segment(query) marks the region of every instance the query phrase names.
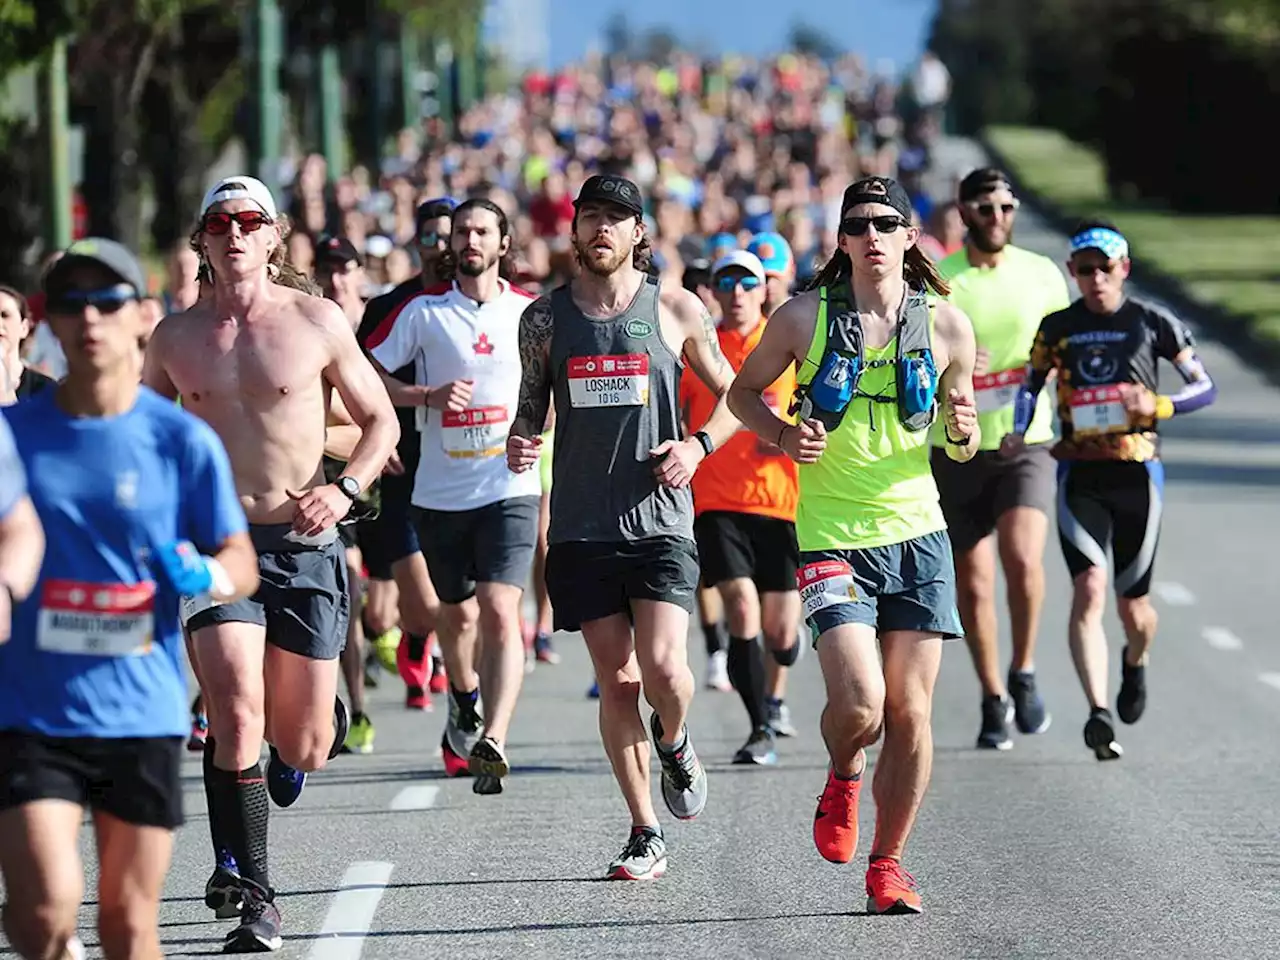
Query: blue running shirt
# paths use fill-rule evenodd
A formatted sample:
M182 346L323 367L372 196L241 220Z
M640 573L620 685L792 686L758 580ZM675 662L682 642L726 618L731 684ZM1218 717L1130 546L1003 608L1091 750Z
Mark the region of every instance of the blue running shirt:
M0 646L0 729L28 730L47 735L103 738L185 736L189 727L183 639L179 618L179 596L155 580L146 561L152 549L179 539L191 540L201 552L211 556L229 536L248 530L225 449L207 424L143 386L132 410L110 418L72 418L55 404L57 390L46 391L6 411L27 475L29 492L44 529L47 546L39 580L31 596L15 610L11 641Z
M27 491L25 471L18 453L15 447L14 438L6 417L0 414L0 519L7 517Z

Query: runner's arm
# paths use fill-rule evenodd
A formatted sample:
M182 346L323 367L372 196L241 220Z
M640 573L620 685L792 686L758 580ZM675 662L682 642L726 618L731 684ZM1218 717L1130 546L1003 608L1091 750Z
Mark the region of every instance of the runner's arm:
M540 436L545 428L550 407L552 392L550 361L550 348L554 323L550 299L541 297L524 309L519 326L519 349L522 367L522 374L517 411L510 430L512 435L530 439Z
M715 406L700 430L710 438L712 449L718 449L740 429L741 423L727 405L727 396L734 379L734 371L721 351L715 322L705 304L694 294L679 288L664 298L683 335L682 355L694 373L716 397ZM702 450L700 441L694 440L698 445Z
M406 384L392 376L390 371L395 371L415 360L422 350L417 336L424 318L415 305L410 305L393 316L383 320L367 338L365 350L394 407L426 407L431 389L422 385Z
M360 427L355 424L337 392L333 391L330 396L326 428L325 455L344 462L348 460L357 445L362 434Z
M400 439L399 420L375 369L358 344L349 323L339 307L331 301L317 300L312 308L316 311L316 319L327 334L330 342L331 358L324 371L324 379L335 388L352 419L361 429L361 436L347 461L343 475L355 478L364 491L380 476Z
M1173 358L1173 364L1183 378L1186 384L1182 390L1172 396L1158 395L1156 399L1156 419L1166 419L1205 407L1213 403L1217 395L1217 388L1192 347L1186 347Z
M951 426L945 422L947 406L953 404L949 397L954 390L976 414L973 374L976 357L976 340L971 321L963 311L949 303L940 303L936 313L936 329L938 336L946 342L948 347L948 364L941 374L938 390L944 421L944 433L947 438L946 451L949 457L958 462L967 462L976 454L981 442L981 430L976 418L964 444L951 443Z
M774 413L764 399L764 392L789 368L803 356L797 350L797 344L802 343L807 347L816 319L815 297L802 294L785 302L772 314L756 347L745 359L729 390L728 403L735 416L761 439L779 446L785 430L795 424Z
M155 328L144 352L141 380L143 384L167 399L176 400L180 395L164 366L163 354L168 337L166 333L172 329L172 320L167 316Z
M1021 383L1014 397L1014 416L1013 433L1019 436L1024 435L1029 428L1035 413L1038 397L1054 367L1052 354L1048 346L1048 341L1043 322L1036 333L1022 384Z
M28 493L26 473L7 422L0 418L0 589L6 589L14 600L24 600L37 582L45 551L45 537L36 511Z

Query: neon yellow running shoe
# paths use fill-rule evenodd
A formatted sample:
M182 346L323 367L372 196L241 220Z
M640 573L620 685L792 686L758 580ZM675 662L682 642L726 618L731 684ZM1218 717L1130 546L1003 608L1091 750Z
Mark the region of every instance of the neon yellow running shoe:
M389 630L373 640L373 646L379 661L385 670L394 675L397 673L397 650L399 646L402 634L400 629L396 627Z
M363 715L352 719L344 744L346 751L358 754L369 754L373 752L375 733L374 726L368 716Z

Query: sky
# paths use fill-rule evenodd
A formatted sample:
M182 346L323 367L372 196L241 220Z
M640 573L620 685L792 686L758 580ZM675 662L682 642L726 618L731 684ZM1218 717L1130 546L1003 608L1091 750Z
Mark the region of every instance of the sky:
M628 24L639 33L651 27L667 27L685 43L703 42L714 52L770 53L783 46L796 19L821 28L840 46L862 54L871 66L882 60L893 60L896 71L909 67L923 50L936 4L935 0L692 0L542 0L524 8L544 6L548 24L550 63L552 69L579 58L594 41L600 43L605 25L618 10L625 12Z

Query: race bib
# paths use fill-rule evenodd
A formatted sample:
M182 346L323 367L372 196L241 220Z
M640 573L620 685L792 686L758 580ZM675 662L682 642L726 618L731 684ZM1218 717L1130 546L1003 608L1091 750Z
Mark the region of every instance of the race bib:
M822 560L802 566L797 574L797 581L801 596L805 618L809 618L822 609L859 600L851 567L847 562L839 560Z
M109 657L141 656L150 653L153 641L155 584L148 582L132 585L91 583L68 580L49 580L42 587L37 626L36 647L44 652Z
M567 373L570 403L573 408L644 406L649 402L649 357L645 354L609 356L573 357L568 359Z
M979 413L990 413L1012 407L1017 391L1025 376L1025 369L1019 368L982 375L974 375L975 404Z
M1128 431L1130 425L1130 419L1122 401L1119 385L1105 385L1074 390L1070 401L1073 432L1076 436L1097 435Z
M509 420L506 406L488 406L469 409L457 412L445 411L442 415L442 443L447 455L452 458L487 458L503 454L509 427Z

